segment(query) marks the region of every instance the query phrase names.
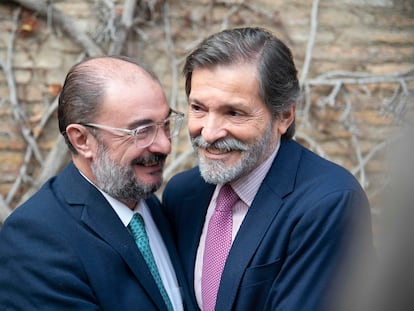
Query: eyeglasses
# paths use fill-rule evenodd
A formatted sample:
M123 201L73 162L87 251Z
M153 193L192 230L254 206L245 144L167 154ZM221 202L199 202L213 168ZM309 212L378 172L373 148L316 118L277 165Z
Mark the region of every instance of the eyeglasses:
M139 148L144 148L150 146L154 141L157 135L159 128L163 129L164 133L169 139L174 137L178 135L180 130L181 125L184 118L184 113L171 110L170 114L164 121L160 122L156 122L145 125L140 126L134 129L130 129L116 128L104 125L97 124L93 123L79 123L82 125L87 127L99 129L114 133L115 132L121 133L132 136L134 139L134 144Z

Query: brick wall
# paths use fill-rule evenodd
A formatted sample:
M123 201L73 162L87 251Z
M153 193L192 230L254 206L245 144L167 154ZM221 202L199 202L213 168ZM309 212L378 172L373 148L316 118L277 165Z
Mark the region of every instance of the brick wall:
M366 0L286 1L278 0L234 1L181 0L177 1L141 1L141 8L135 12L135 24L121 53L139 58L150 64L160 77L172 105L186 112L186 104L183 89L183 80L180 74L184 57L202 38L225 27L252 25L267 27L286 42L292 49L304 88L303 99L298 106L298 126L297 139L326 157L346 167L357 176L367 191L375 209L380 205L377 198L386 180L384 155L388 148L385 142L395 137L402 118L412 110L414 51L414 4L408 0ZM37 179L43 162L55 144L58 136L56 114L52 108L57 93L70 66L85 56L84 48L55 22L30 9L21 7L17 2L3 0L0 4L0 124L0 192L5 207L14 208ZM113 11L104 6L104 1L54 0L53 5L71 19L76 26L96 42L105 54L113 41L112 31L123 13L123 1L113 1ZM169 160L167 178L176 171L189 167L195 163L190 151L186 131L182 131L182 136ZM306 62L309 38L314 39L311 60ZM34 140L39 154L30 149L30 138ZM11 71L7 73L8 56L11 60ZM12 93L17 96L15 101L10 100ZM15 90L10 82L10 76L15 83ZM50 118L43 117L51 110ZM310 29L317 29L313 37ZM22 130L30 133L24 137ZM303 71L306 64L310 70Z

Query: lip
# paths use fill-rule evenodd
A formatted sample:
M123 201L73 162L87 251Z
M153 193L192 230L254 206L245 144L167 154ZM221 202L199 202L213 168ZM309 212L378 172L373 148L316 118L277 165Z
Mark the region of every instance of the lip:
M206 148L208 149L200 148L199 149L199 153L200 153L206 157L206 158L214 160L222 160L227 158L236 153L236 151L231 151L233 150L228 151L221 149L222 150L215 149L211 148L213 149Z
M135 164L135 167L137 167L142 171L146 172L148 174L158 174L163 172L164 163L160 161L159 161L150 166L139 164Z

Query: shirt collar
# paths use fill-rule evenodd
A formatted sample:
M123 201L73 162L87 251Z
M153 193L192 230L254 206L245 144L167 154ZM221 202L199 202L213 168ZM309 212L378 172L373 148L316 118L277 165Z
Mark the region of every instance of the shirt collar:
M268 172L276 156L280 146L280 140L275 149L269 157L261 164L250 173L235 181L230 184L234 190L238 195L241 200L249 206L251 205L258 190L260 186Z
M80 174L102 194L114 210L126 228L132 218L134 213L138 212L142 213L143 205L142 207L143 201L144 200L140 200L138 204L136 206L134 210L132 210L127 206L125 204L114 198L107 193L102 190L98 187L87 177L79 170Z

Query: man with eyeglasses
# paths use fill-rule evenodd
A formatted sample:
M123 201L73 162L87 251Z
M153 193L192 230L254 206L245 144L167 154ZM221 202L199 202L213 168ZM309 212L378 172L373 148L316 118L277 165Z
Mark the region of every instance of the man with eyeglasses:
M37 193L21 206L17 208L5 222L0 232L0 307L4 310L194 310L194 303L190 298L168 223L161 213L159 200L153 194L161 185L164 162L171 149L171 138L178 134L184 115L170 108L158 79L149 69L132 59L123 57L105 56L86 60L72 67L67 75L59 100L58 116L60 130L71 152L72 160L60 174L50 179Z

